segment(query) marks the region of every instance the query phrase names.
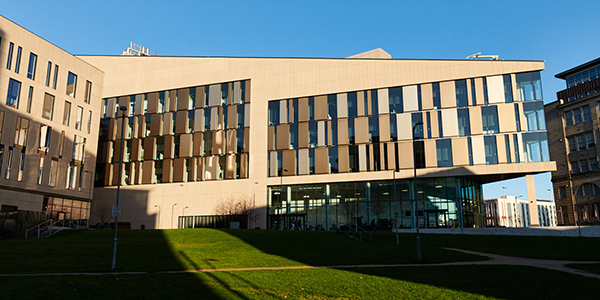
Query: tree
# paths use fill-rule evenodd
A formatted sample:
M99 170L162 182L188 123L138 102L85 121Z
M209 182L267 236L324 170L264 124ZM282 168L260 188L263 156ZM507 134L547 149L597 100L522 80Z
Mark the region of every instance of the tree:
M260 212L255 209L253 199L248 196L244 195L237 198L231 196L225 200L220 200L215 206L214 210L216 215L247 215L249 224L255 224L260 218Z
M94 211L94 215L96 216L100 219L100 223L105 223L112 215L112 207L105 203L103 203L98 205Z
M355 217L356 211L356 203L345 198L342 198L340 202L342 209L342 210L346 217L346 223L350 226L352 218Z
M381 199L377 198L374 200L370 201L370 208L373 213L376 217L377 226L381 226L383 224L379 224L381 218L385 213L386 208L385 204Z

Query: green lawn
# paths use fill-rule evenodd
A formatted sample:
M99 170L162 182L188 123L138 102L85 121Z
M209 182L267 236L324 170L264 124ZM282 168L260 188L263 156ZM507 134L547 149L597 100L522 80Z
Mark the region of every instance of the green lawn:
M155 272L169 270L260 267L280 266L415 263L415 234L400 234L400 246L395 244L395 235L390 233L374 233L372 243L354 241L338 233L293 231L188 229L184 230L151 230L119 231L117 266L118 271L147 271L145 275L39 276L14 276L0 278L0 295L12 295L20 299L83 297L90 299L120 298L125 299L161 299L181 296L208 299L473 299L507 298L512 299L582 299L594 297L598 280L559 272L527 267L503 266L465 266L378 268L271 270L173 274ZM113 231L108 230L69 232L45 240L0 240L0 273L91 272L109 271ZM574 260L600 260L599 254L588 249L598 249L600 239L586 238L478 236L421 234L423 263L477 260L485 259L439 248L450 247L509 255Z

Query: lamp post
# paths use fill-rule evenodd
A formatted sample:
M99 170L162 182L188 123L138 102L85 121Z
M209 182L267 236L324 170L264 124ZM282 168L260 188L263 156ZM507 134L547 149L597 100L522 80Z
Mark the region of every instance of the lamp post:
M119 205L120 189L122 177L122 163L124 143L124 133L125 113L127 110L127 106L120 106L119 109L122 113L122 119L121 138L119 158L118 180L117 191L116 204L115 206L119 212L120 210ZM118 214L115 214L114 236L113 241L113 250L112 255L111 270L114 270L116 266L117 237L118 221Z
M157 228L158 227L157 229L160 229L160 219L161 207L160 205L156 205L153 207L157 207L159 210L158 215L158 219L157 226L158 224Z
M88 200L88 210L86 224L86 229L89 229L89 223L91 212L91 195L93 187L93 173L87 170L83 171L90 174L90 182Z
M419 121L414 124L412 129L413 145L413 165L414 179L413 197L415 208L415 212L417 212L417 179L416 166L417 162L416 151L416 139L415 130L418 125L423 125L423 122ZM417 259L420 263L421 259L421 251L420 242L419 227L418 212L416 215L416 233Z
M173 229L174 225L173 227L174 216L174 206L178 205L176 204L178 203L174 203L172 206L172 220L171 224Z
M575 221L578 227L578 236L581 237L581 227L578 210L578 204L577 199L575 195L574 188L573 180L571 176L571 172L569 172L570 187L570 191L572 202L574 206L574 223Z
M502 187L503 197L502 195L503 203L503 208L504 212L507 212L507 207L506 209L507 204L505 192L506 188L507 189L506 187ZM503 222L506 227L507 220L505 218L504 222Z
M281 175L280 178L280 218L280 227L282 232L283 230L283 225L284 227L283 220L283 204L282 200L283 192L283 185L282 187L283 176L284 172L288 172L288 170L286 169L282 169Z
M189 206L185 206L182 210L182 216L186 217L185 216L185 209L188 208L189 208ZM186 228L185 224L184 223L184 228Z
M397 202L396 182L396 180L395 173L399 171L399 170L395 169L397 170L393 170L393 175L394 195L394 204L395 218L395 222L394 227L396 234L396 242L398 246L399 244L398 227L397 225L398 221Z
M355 227L357 233L358 231L358 205L357 188L357 183L355 179L354 183L355 205Z

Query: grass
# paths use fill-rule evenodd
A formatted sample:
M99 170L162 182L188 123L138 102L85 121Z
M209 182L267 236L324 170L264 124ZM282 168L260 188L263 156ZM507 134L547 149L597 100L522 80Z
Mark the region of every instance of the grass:
M200 229L183 230L140 230L119 232L117 266L119 271L148 271L145 275L41 276L15 276L0 278L0 295L14 295L20 299L80 297L99 299L114 297L122 299L154 299L192 295L207 299L408 299L484 299L499 298L522 299L541 298L552 299L569 298L582 299L594 297L598 280L559 272L528 267L508 266L465 266L378 268L269 270L199 273L156 273L160 271L217 268L238 268L280 266L415 263L415 234L400 234L400 246L395 244L395 235L390 233L377 233L373 235L373 243L357 242L339 234L329 232L220 230ZM69 232L46 240L0 240L0 273L91 272L109 271L113 232L108 230ZM572 260L600 260L597 251L588 251L598 247L599 239L551 237L528 237L441 235L421 235L423 259L425 263L477 260L484 258L441 249L440 246L518 256ZM580 266L598 274L600 264Z

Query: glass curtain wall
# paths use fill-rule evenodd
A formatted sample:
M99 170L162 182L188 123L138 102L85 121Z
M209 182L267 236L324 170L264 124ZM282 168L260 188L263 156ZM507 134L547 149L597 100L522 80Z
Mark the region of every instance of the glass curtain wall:
M391 230L395 227L400 228L415 228L416 224L422 228L431 228L484 227L481 185L474 181L461 178L447 177L449 178L428 178L418 179L416 203L413 199L413 180L395 180L395 190L393 180L366 182L348 182L325 184L297 185L278 185L269 187L268 212L267 220L268 228L292 230L348 230L357 226L366 230Z

